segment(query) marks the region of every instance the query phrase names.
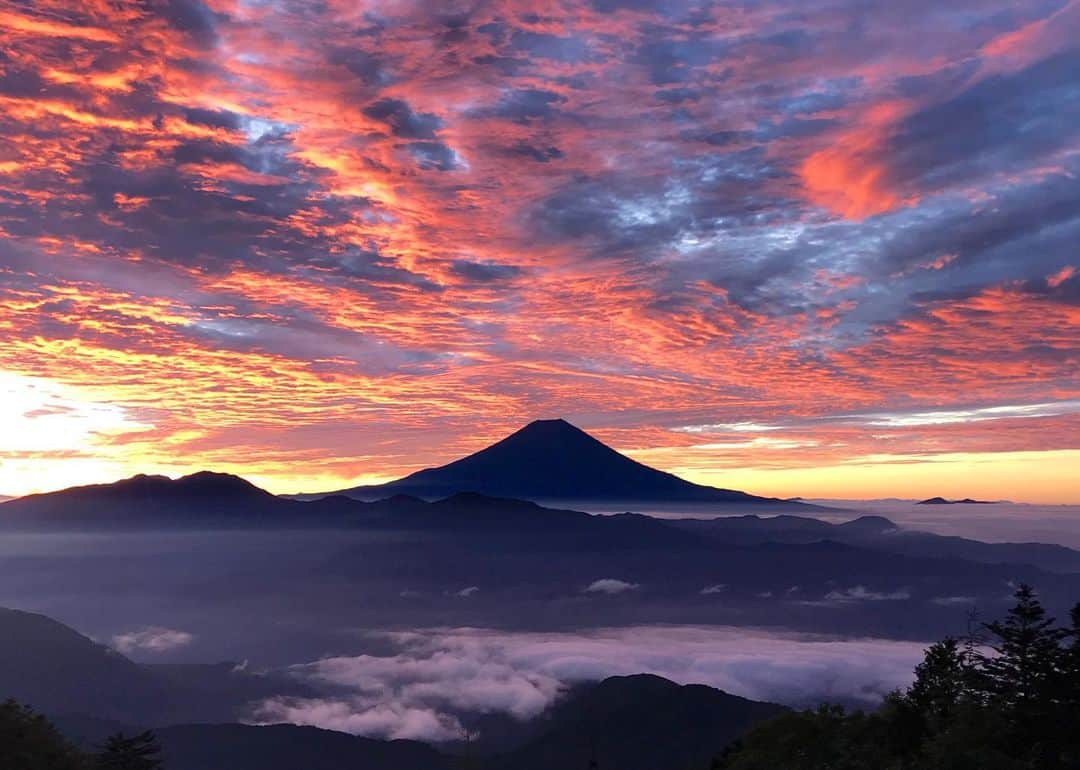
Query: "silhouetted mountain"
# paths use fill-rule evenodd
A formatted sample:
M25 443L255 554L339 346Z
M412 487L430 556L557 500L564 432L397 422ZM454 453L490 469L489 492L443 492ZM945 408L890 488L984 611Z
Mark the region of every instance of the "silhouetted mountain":
M315 528L416 531L469 535L477 546L481 540L504 537L517 538L527 531L534 540L563 543L578 549L592 545L606 549L685 546L700 542L696 537L646 516L599 516L571 510L547 508L528 501L461 492L433 502L399 493L370 503L339 495L304 502L276 497L239 478L227 475L203 473L173 481L164 477L139 476L111 484L75 488L23 498L0 505L0 525L25 529L127 530L190 529L306 529Z
M1080 572L1080 551L1057 545L1034 543L989 543L958 537L904 529L885 517L865 516L838 525L817 519L793 516L762 517L747 515L736 517L720 517L712 519L687 519L668 521L671 526L727 544L794 543L808 543L824 540L911 556L956 559L991 564L1028 564L1053 572L1068 573Z
M482 766L491 770L548 770L552 768L588 768L590 760L595 759L599 767L626 770L683 770L707 767L711 758L752 725L785 711L783 706L747 700L704 685L680 685L657 676L645 675L613 677L596 684L579 687L546 714L539 736L513 751L491 759Z
M1060 612L1059 602L1072 597L1080 574L1048 578L1045 569L1076 573L1077 552L1052 546L989 544L900 531L887 519L869 516L841 525L795 516L687 521L663 520L635 514L595 515L473 493L459 493L431 503L405 494L370 503L336 495L307 503L274 497L237 479L202 476L195 495L182 480L145 479L41 495L0 505L0 520L10 529L142 532L151 548L169 531L237 532L190 541L204 556L185 550L172 567L163 567L139 549L91 561L55 560L55 571L44 570L42 558L26 556L0 561L0 573L53 592L61 582L74 596L93 589L98 602L134 577L202 603L276 607L275 612L293 613L292 604L323 617L340 614L340 593L363 585L376 587L365 608L355 609L368 623L411 625L507 624L534 627L574 624L664 622L785 623L809 630L851 633L888 633L917 638L937 632L955 617L951 602L996 601L1002 583L1024 581L1046 586L1048 603ZM286 551L234 570L226 541L240 545L242 555L273 541L243 532L295 531L310 544L294 556ZM616 596L588 590L594 582L611 579L637 586ZM219 578L198 583L188 576L193 566L218 569ZM703 589L725 584L723 603ZM157 490L149 498L128 491L149 484ZM465 599L446 599L471 586L480 588ZM296 635L320 634L318 623L312 623ZM843 608L823 617L819 603ZM263 637L258 644L286 644ZM316 530L334 531L325 540Z
M967 498L956 500L949 500L942 497L933 497L918 502L919 505L945 505L968 504L979 504L984 505L993 503L993 501L986 501Z
M96 643L68 627L43 615L0 608L0 699L11 697L45 712L73 711L99 714L120 719L142 718L171 696L170 687L139 666L113 650Z
M305 687L283 678L268 679L236 670L235 663L209 666L142 666L45 615L0 608L0 699L14 698L47 713L86 713L109 719L156 724L164 722L197 719L236 719L244 715L246 703L291 689L297 694L311 694Z
M542 500L621 501L683 503L766 503L799 507L798 503L758 497L737 491L698 485L635 461L619 453L563 419L534 421L518 431L483 450L443 466L419 471L401 479L384 484L351 488L336 493L369 500L396 494L406 494L428 499L441 498L460 492L476 492L492 496Z
M785 711L783 706L744 699L704 685L680 685L655 675L613 677L597 683L580 684L522 731L532 737L513 750L493 756L472 756L472 765L487 770L549 770L553 768L586 768L594 756L602 767L623 770L685 770L707 766L708 760L751 726ZM381 741L318 728L290 725L186 724L156 728L166 766L171 770L387 770L440 770L463 766L466 761L415 741ZM88 748L99 744L107 735L119 731L131 734L144 728L137 725L78 715L61 715L52 720L71 741Z
M291 501L282 500L237 476L204 471L174 480L167 477L142 474L113 483L74 487L55 492L30 495L4 503L0 509L0 522L33 521L38 524L78 522L83 524L169 517L200 517L209 519L284 513L293 508Z
M170 726L156 731L163 748L163 758L169 770L324 770L448 770L455 764L451 758L420 742L399 740L387 741L358 737L344 733L294 725L253 726L234 724Z
M457 765L453 758L421 742L404 740L387 741L354 736L346 733L304 726L286 724L259 726L229 723L221 724L200 723L158 727L153 730L160 743L165 767L170 770L449 770ZM143 731L146 726L68 714L52 717L51 721L69 740L90 751L103 742L107 736L120 732L130 735Z

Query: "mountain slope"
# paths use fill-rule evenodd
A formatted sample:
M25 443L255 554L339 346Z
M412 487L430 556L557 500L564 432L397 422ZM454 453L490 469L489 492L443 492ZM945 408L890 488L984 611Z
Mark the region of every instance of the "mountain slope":
M177 725L155 728L154 732L162 748L165 767L171 770L366 770L448 770L454 766L453 759L422 742L403 740L386 741L355 736L346 733L305 726L286 724L259 726L231 723L212 724L202 723ZM147 728L143 726L75 714L52 716L51 721L69 740L89 751L95 750L110 735L120 731L131 736Z
M0 699L11 698L28 703L43 712L76 711L101 714L120 719L133 719L155 709L158 703L169 698L169 687L138 665L112 650L97 644L68 627L43 615L0 608Z
M625 770L686 770L708 766L708 760L751 726L785 711L783 706L744 699L704 685L683 686L654 675L640 674L578 685L540 717L520 727L524 740L512 740L515 748L499 754L483 756L483 745L494 737L481 735L481 742L471 761L451 756L416 741L380 741L317 728L291 725L189 724L156 728L167 765L172 770L321 770L434 770L470 766L486 770L549 770L553 768L586 768L594 756L601 767ZM93 746L118 729L132 734L142 728L78 715L65 715L53 719L62 732L81 746Z
M453 765L452 760L428 745L414 741L385 741L353 736L345 733L293 725L252 726L236 724L196 724L166 727L156 731L163 748L164 765L172 770L344 770L449 770Z
M621 454L564 420L538 420L483 450L443 466L419 471L396 481L380 485L351 488L337 493L364 499L375 499L393 494L406 494L429 499L445 497L458 492L477 492L487 495L538 500L594 500L683 503L782 503L777 500L758 497L741 492L698 485L635 461Z
M13 698L45 713L86 713L108 719L155 724L189 719L235 719L241 716L247 703L290 688L303 695L307 689L281 677L271 679L236 671L234 663L209 666L143 666L44 615L0 607L0 699Z
M786 710L780 705L747 700L704 685L680 685L657 676L642 675L609 678L595 685L580 687L548 713L544 732L516 750L494 758L484 765L490 770L547 770L551 768L587 768L594 758L600 767L624 770L680 770L707 767L711 758L751 726Z

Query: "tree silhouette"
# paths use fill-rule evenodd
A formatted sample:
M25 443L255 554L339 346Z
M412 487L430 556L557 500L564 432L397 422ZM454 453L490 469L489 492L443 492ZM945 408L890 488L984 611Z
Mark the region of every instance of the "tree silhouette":
M915 680L907 692L907 699L912 707L933 727L947 725L951 720L965 695L967 678L964 655L957 640L951 637L930 646L926 651L924 659L915 669Z
M1047 616L1033 589L1027 585L1022 585L1015 591L1016 605L1009 610L1006 618L984 626L992 637L988 643L994 654L985 656L980 667L983 672L987 698L1000 714L1009 733L1009 739L1020 745L1031 746L1032 753L1045 754L1050 750L1047 744L1055 739L1055 703L1064 654L1061 645L1069 632L1054 626L1054 619Z
M0 768L7 770L82 770L85 766L81 755L55 728L46 718L34 712L31 708L19 704L12 699L0 704Z
M96 758L96 770L158 770L164 766L160 758L161 749L153 732L148 730L131 737L118 733L109 737Z
M1022 770L1080 770L1080 604L1072 611L1071 628L1057 628L1031 587L1022 584L1015 592L1016 603L1003 620L981 625L982 634L970 631L964 643L950 637L927 648L923 662L916 667L914 683L905 691L891 693L873 714L849 713L835 706L788 714L754 728L713 762L715 770Z

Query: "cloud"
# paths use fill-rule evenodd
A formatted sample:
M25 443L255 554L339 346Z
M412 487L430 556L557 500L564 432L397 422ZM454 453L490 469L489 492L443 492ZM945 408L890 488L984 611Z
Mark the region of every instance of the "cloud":
M376 120L386 123L394 136L412 139L434 139L443 122L436 115L415 113L407 102L399 99L385 98L376 102L364 109L364 114Z
M387 740L419 740L436 742L453 741L461 738L464 732L460 722L452 716L427 708L405 707L393 703L387 704L372 699L354 698L349 700L327 699L298 699L272 698L261 703L254 714L255 724L290 723L317 727Z
M480 588L477 586L468 586L456 592L454 595L458 597L465 598L471 597L480 591Z
M594 581L584 589L584 592L591 593L602 593L612 595L634 590L640 587L638 583L633 583L611 578L606 578Z
M844 602L865 601L897 601L911 599L911 593L905 589L888 592L872 591L861 585L845 589L829 591L824 597L826 601Z
M406 150L413 156L419 168L427 170L450 171L458 168L463 164L460 156L451 148L442 142L430 141L419 141L405 145Z
M932 600L934 604L942 606L969 605L974 605L976 601L976 597L968 596L944 596L940 597L937 597Z
M377 635L395 649L387 654L328 658L291 668L291 674L315 686L332 687L336 693L323 698L265 700L258 709L258 721L292 721L372 736L448 740L460 736L459 716L466 713L503 713L522 720L538 716L571 684L648 671L681 683L702 683L753 699L804 705L823 699L859 700L873 705L883 694L910 682L914 665L921 659L923 645L912 642L840 638L723 627L649 626L560 633L505 632L479 629L443 629Z
M118 634L112 638L113 647L123 654L128 654L140 652L165 653L187 646L196 639L194 635L184 631L155 626Z
M702 588L699 593L702 595L710 595L722 593L727 589L726 584L716 584Z
M1058 402L1027 404L1006 404L988 407L957 410L888 414L871 414L852 416L853 420L865 420L868 425L884 427L895 427L936 425L1020 418L1055 416L1074 413L1080 411L1080 400L1068 400Z
M467 280L482 283L501 281L516 277L522 272L519 266L488 262L477 262L466 260L455 260L451 266L451 271L456 275Z
M1080 237L1080 99L1074 86L1080 18L1076 3L964 2L962 26L944 4L873 1L726 4L651 0L569 0L541 18L522 2L478 3L450 16L414 1L360 14L347 3L236 3L166 0L150 3L11 3L0 22L18 56L3 61L0 170L0 316L5 320L0 370L51 382L149 422L141 437L101 434L78 462L54 447L25 462L0 456L0 488L16 492L158 467L231 463L278 489L297 488L313 475L339 488L365 473L400 476L515 428L529 413L571 414L624 447L665 450L665 469L707 477L734 469L838 468L881 450L875 425L837 427L828 418L856 414L913 415L916 421L888 426L897 455L1072 451L1075 415L1022 413L1003 430L985 430L973 420L927 422L940 413L1075 400L1075 309L1080 303L1075 245ZM747 440L695 450L675 427L709 420L709 433L746 435ZM1059 481L1045 494L1063 502L1080 494L1077 482ZM754 435L790 423L801 428L783 443ZM221 451L240 435L244 462ZM875 470L879 494L898 477ZM368 458L343 450L357 445L376 447Z

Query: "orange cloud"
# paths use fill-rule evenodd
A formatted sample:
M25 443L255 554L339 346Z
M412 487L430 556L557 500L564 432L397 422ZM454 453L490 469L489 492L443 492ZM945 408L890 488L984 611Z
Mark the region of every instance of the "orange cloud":
M893 188L890 183L886 143L890 129L906 112L908 106L901 102L883 102L872 107L856 117L857 125L832 138L829 146L815 151L801 165L799 171L807 197L813 203L849 219L862 219L889 211L901 205L911 205L918 197Z
M939 208L939 192L980 193L979 207L1002 207L1008 192L1069 175L1073 145L1014 172L987 174L938 190L901 182L888 147L902 121L1006 65L994 61L968 79L950 76L959 63L997 56L1014 71L1073 23L1069 15L1030 25L988 44L973 31L895 22L895 7L870 5L854 38L842 5L794 23L775 7L711 8L689 17L644 6L607 14L584 2L539 18L524 0L481 5L450 21L418 3L389 4L376 25L356 3L326 2L318 8L215 0L181 24L147 4L53 2L1 5L0 26L16 41L4 62L0 118L0 375L36 383L102 430L76 432L78 447L0 447L12 479L90 481L142 470L178 472L206 466L243 472L279 490L389 476L452 459L537 416L567 415L642 458L719 483L735 472L840 468L889 444L902 454L1067 451L1075 441L1075 417L1004 421L881 429L837 421L845 414L1075 398L1077 317L1066 296L1076 274L1059 259L978 272L975 243L985 238ZM672 428L711 423L769 426L759 434L699 437ZM918 224L884 232L860 221L905 207ZM392 120L375 120L369 107L387 97L407 106ZM62 437L65 418L52 414L40 427ZM947 219L956 236L924 231ZM882 495L893 477L878 469Z

